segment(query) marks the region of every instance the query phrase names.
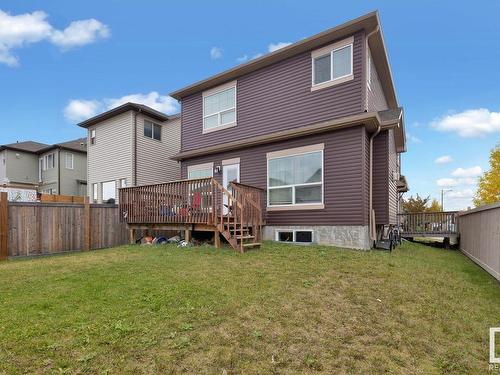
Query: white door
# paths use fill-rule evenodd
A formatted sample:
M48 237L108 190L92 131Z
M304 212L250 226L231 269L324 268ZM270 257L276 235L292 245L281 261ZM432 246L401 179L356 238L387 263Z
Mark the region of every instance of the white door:
M233 181L239 182L240 178L240 168L239 164L233 164L229 165L223 165L223 185L228 191L232 193L231 184L229 184ZM224 195L224 213L225 215L229 212L228 207L228 199L226 195Z

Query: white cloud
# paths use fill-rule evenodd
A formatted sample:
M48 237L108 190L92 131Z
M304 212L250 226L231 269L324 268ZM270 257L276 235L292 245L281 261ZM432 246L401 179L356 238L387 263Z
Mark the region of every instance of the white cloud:
M455 190L446 192L444 196L444 202L445 210L462 210L467 208L473 206L472 199L474 195L474 190L467 188L469 189Z
M452 176L459 177L476 177L481 175L482 174L482 170L480 166L474 166L476 167L466 168L458 168L454 171L452 172Z
M500 112L492 112L484 108L480 108L478 109L473 109L454 114L446 115L431 122L431 127L437 130L447 132L455 132L460 136L465 138L482 137L496 132L500 132Z
M170 114L177 113L179 110L177 101L171 97L166 95L160 95L157 91L153 91L147 94L133 94L127 95L117 98L107 98L100 100L80 100L76 99L70 101L64 110L64 115L67 120L74 122L79 122L85 120L105 111L119 106L128 102L143 104L163 113Z
M268 46L268 52L273 52L277 50L288 46L292 44L293 43L287 42L280 42L276 43L270 43Z
M99 102L94 100L71 100L65 108L64 111L64 115L67 120L75 122L79 122L92 117L97 114L101 106Z
M222 49L219 47L215 47L215 46L211 48L210 52L210 56L213 60L222 58Z
M247 61L248 59L248 55L246 54L242 56L237 58L237 61L241 63Z
M451 178L441 178L436 181L437 185L441 187L450 187L458 185L458 180Z
M111 109L128 102L143 104L152 108L158 111L169 114L176 113L178 112L178 105L176 100L169 96L165 95L160 95L157 91L153 91L148 94L132 94L124 96L120 98L109 99L105 99L104 102L106 105L106 109Z
M472 198L474 195L474 193L472 189L463 189L465 190L452 191L448 192L447 195L450 198Z
M445 164L453 162L453 158L452 157L448 155L443 155L445 156L438 157L435 161L436 164Z
M422 140L416 136L410 133L407 133L406 136L408 141L412 142L417 144L422 143Z
M107 38L110 34L109 28L98 20L92 19L87 20L77 21L72 22L64 31L54 30L50 38L53 44L65 49L81 46L95 42L98 38Z
M100 38L104 38L109 36L109 30L106 25L94 19L75 21L70 24L65 30L61 31L56 29L46 20L48 16L44 11L38 11L17 15L12 15L0 10L0 62L9 66L16 66L19 62L18 57L13 54L12 51L32 44L46 40L62 48L67 48L85 45L93 42Z

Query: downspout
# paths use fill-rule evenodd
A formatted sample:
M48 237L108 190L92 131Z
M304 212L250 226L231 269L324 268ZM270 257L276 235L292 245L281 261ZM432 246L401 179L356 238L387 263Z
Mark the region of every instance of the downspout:
M373 208L373 141L375 137L379 134L382 126L378 125L377 130L370 136L369 149L370 158L369 167L369 222L370 238L373 242L376 238L375 215Z
M62 195L61 192L61 148L59 148L58 151L58 180L57 191L58 195Z
M141 113L141 109L138 109L134 111L134 116L133 147L133 169L132 182L132 186L136 186L137 184L137 116L140 111Z
M376 232L375 213L373 209L373 141L375 137L381 132L381 127L379 123L376 131L370 136L369 149L369 159L370 157L369 166L369 223L370 239L375 242L376 239ZM366 60L368 63L369 43L369 38L381 30L378 24L375 29L366 35ZM366 110L368 110L367 95L366 93L365 97L366 99L365 104ZM365 81L366 83L366 76Z

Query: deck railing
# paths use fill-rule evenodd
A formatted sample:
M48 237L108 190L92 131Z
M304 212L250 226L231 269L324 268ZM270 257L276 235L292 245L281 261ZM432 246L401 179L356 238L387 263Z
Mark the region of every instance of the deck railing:
M407 213L399 214L401 228L404 235L425 235L429 236L434 235L438 236L443 235L458 234L458 222L457 217L458 211L451 211L449 212L419 213Z

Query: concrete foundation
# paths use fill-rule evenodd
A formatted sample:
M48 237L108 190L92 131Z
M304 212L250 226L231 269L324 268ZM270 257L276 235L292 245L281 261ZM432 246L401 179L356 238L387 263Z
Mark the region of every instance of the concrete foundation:
M289 230L313 230L313 243L324 245L332 245L340 247L365 250L370 250L372 242L370 239L368 226L265 226L263 232L264 240L276 240L276 231Z

